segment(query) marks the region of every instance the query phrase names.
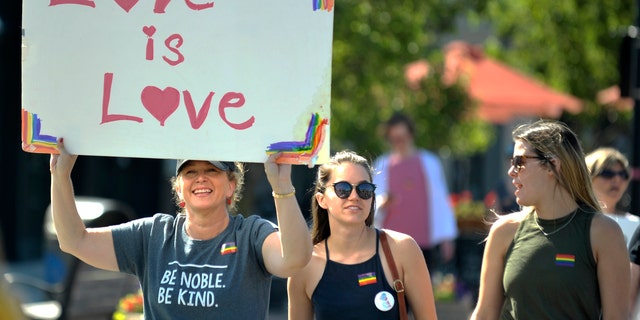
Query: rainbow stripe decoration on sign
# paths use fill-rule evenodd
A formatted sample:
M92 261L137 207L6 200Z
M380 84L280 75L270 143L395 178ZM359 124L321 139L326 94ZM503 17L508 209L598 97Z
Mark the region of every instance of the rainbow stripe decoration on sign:
M273 143L268 146L266 153L271 154L282 152L282 154L278 159L277 163L301 164L306 163L310 166L314 165L317 158L317 154L321 148L325 137L325 126L328 125L328 119L319 117L321 116L317 113L313 113L311 117L304 141L289 141Z
M556 254L555 260L555 264L558 266L569 267L574 267L575 263L575 255L567 254Z
M57 137L46 135L41 134L41 128L42 124L40 119L37 114L29 112L22 108L22 149L27 152L36 153L41 153L58 154L57 145Z
M368 272L370 273L359 274L358 277L359 286L363 286L377 283L377 279L375 273L376 272Z
M334 0L312 0L313 8L314 11L319 10L325 10L329 12L333 9L334 4Z
M223 244L222 244L220 252L222 256L223 255L232 254L237 252L237 247L235 242L228 242Z

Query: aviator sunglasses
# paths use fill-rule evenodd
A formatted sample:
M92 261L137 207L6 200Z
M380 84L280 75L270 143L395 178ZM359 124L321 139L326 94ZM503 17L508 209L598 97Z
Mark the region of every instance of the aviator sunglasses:
M629 178L629 174L626 170L616 171L611 170L607 169L603 169L598 175L599 176L606 179L612 179L616 176L620 176L623 180L628 180Z
M373 197L376 187L374 184L367 182L362 182L356 185L345 181L341 181L332 184L336 195L341 199L345 199L349 197L354 187L356 192L361 199L367 200Z
M514 167L514 173L518 173L521 168L526 164L526 160L529 159L546 160L547 158L539 156L534 156L518 155L508 159L510 160L510 164Z

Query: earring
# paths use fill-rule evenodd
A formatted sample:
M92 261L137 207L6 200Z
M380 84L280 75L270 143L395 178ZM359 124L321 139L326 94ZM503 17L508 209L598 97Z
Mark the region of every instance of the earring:
M232 201L232 198L230 197L228 198L227 199L227 205L231 205Z
M180 203L179 201L179 207L181 208L185 208L186 204L185 201L181 201Z

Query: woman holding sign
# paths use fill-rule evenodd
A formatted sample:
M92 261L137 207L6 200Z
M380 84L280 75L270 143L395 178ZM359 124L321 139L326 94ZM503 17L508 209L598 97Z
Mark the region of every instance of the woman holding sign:
M315 185L315 193L312 199L312 214L313 218L312 239L315 246L310 263L302 270L289 279L288 287L289 301L289 319L399 319L403 310L406 315L407 308L400 305L401 298L394 288L395 279L402 281L408 304L416 319L436 319L435 306L428 268L416 241L408 235L387 230L385 233L372 227L374 211L375 187L372 183L372 170L366 159L352 152L344 151L333 156L330 161L319 168ZM382 253L385 234L392 254ZM398 279L390 267L391 255L395 263Z
M271 155L265 163L265 171L272 189L279 223L278 227L256 216L245 217L229 214L239 198L243 183L243 169L240 163L212 161L178 160L175 176L172 181L177 202L182 211L178 215L158 214L116 226L93 229L85 227L76 208L70 175L77 156L68 154L61 138L58 145L60 155L51 155L51 196L53 217L60 246L65 251L98 268L135 274L139 279L144 293L144 313L146 319L255 319L267 317L271 276L288 277L306 265L310 258L312 247L307 228L296 199L290 176L291 165L276 164L277 154Z

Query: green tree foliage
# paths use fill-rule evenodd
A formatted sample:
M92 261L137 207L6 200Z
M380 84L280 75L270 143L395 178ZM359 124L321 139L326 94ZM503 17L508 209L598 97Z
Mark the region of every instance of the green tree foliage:
M495 36L485 43L488 53L558 89L580 98L585 102L585 110L578 116L566 115L562 118L578 131L589 131L592 139L588 144L606 144L618 134L624 134L629 126L631 112L620 113L597 104L596 96L599 91L618 83L618 59L623 30L633 23L634 13L632 0L596 0L592 1L576 0L557 1L553 0L495 0L493 1L479 1L475 14L475 18L490 21L495 29ZM615 135L611 133L613 127L617 127ZM593 132L593 130L607 130L602 132Z
M420 87L415 90L405 90L406 98L402 100L407 102L403 111L412 115L417 123L416 128L416 143L420 146L425 146L430 149L439 149L455 155L469 155L483 151L491 142L494 137L493 126L475 116L476 103L471 99L462 85L456 84L450 86L444 85L441 80L442 72L438 68L434 68L429 75L420 83Z
M466 0L452 1L425 0L421 1L385 0L337 0L335 4L332 82L332 102L331 141L333 150L349 148L374 158L386 148L378 130L379 125L396 110L401 110L412 116L416 123L418 145L431 149L449 148L453 153L467 153L483 149L492 133L488 125L468 117L468 112L474 107L460 86L444 87L437 76L425 80L420 91L411 90L406 85L404 77L405 66L409 63L425 57L432 63L441 59L440 48L435 47L437 34L453 29L454 17L463 10L469 10Z
M441 53L436 41L439 34L453 30L456 16L466 12L472 18L491 22L496 34L484 44L488 54L535 77L558 90L569 93L583 100L585 108L578 116L566 114L562 119L580 133L586 133L588 145L606 144L620 134L628 135L631 112L620 112L603 107L595 102L598 91L618 83L617 63L622 30L633 22L633 10L631 1L615 0L601 0L591 1L577 0L557 1L551 0L439 1L339 0L335 7L332 92L332 145L334 149L351 148L375 157L384 149L384 143L375 128L394 111L403 110L415 118L418 131L418 144L429 149L450 148L453 153L463 155L482 150L491 139L492 133L488 125L467 116L473 106L459 104L467 98L457 87L447 88L429 78L422 83L422 91L414 92L405 85L404 74L406 64L424 57L437 67Z

